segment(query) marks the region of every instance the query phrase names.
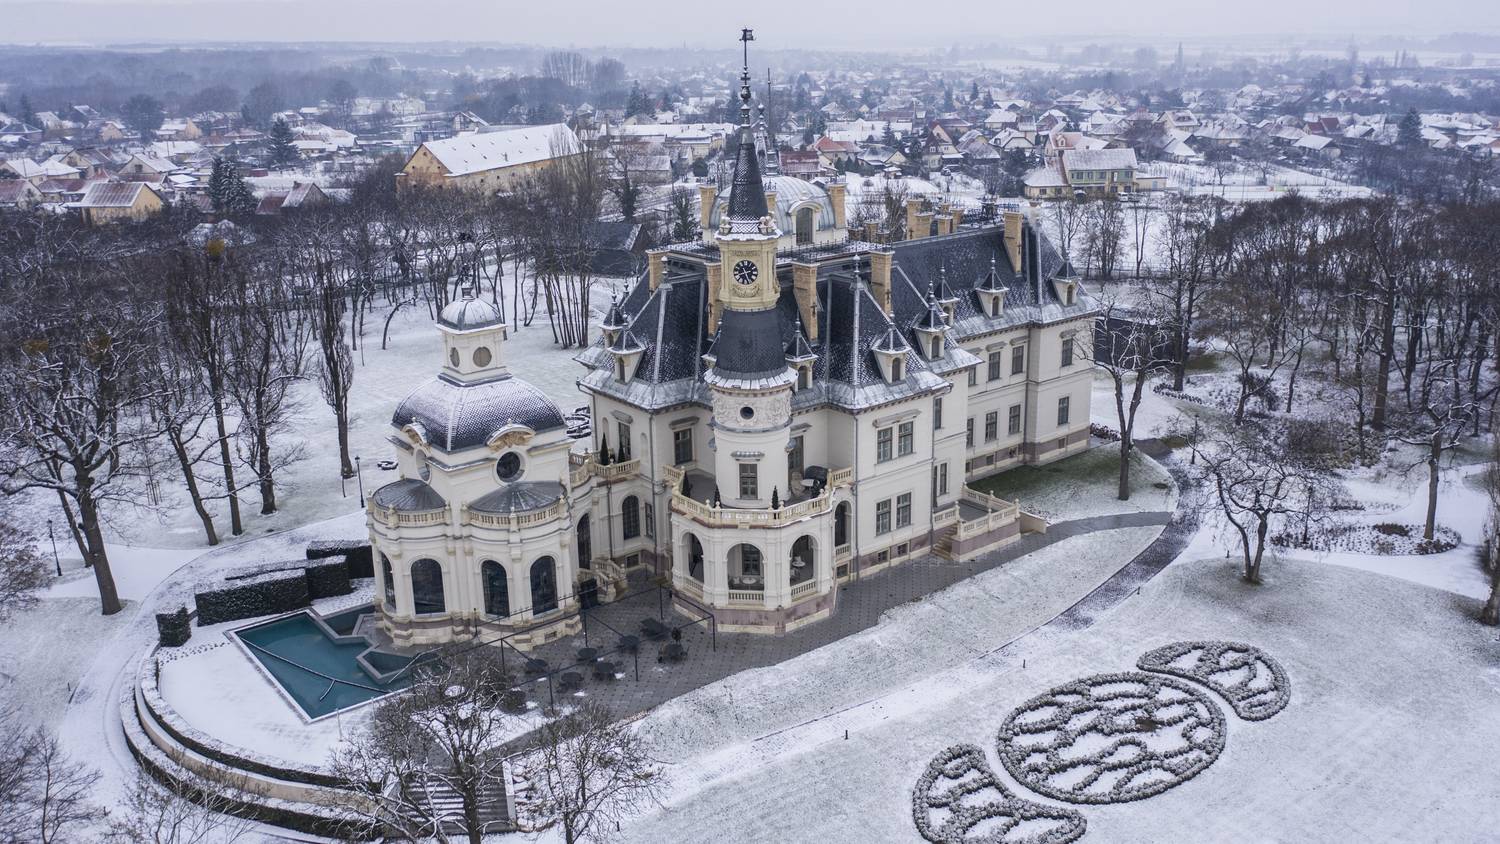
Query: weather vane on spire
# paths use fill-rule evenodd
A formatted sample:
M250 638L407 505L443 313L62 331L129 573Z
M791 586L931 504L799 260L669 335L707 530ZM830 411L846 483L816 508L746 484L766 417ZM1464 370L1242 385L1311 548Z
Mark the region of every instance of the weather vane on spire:
M740 38L742 44L744 60L743 61L744 66L748 71L748 43L754 40L753 30L749 28L743 28Z

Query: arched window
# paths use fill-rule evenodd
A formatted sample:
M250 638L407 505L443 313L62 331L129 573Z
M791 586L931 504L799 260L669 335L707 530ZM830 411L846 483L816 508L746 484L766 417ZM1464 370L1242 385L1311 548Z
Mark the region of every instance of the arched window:
M805 206L797 211L795 217L795 241L797 245L812 244L814 237L814 208Z
M849 543L849 514L850 510L848 502L840 502L835 509L835 537L834 542L835 546L841 547Z
M815 567L815 551L812 538L808 536L802 536L796 540L792 548L789 561L789 585L796 585L810 580L814 577Z
M411 572L414 612L419 615L428 614L440 614L446 612L442 571L439 562L425 557L412 563Z
M641 529L640 522L640 511L639 502L636 496L631 495L626 497L622 502L621 508L622 522L622 537L627 540L637 538L640 534Z
M582 570L591 570L592 549L590 519L586 513L579 521L576 530L576 543L578 558L578 567Z
M484 611L487 616L502 618L509 616L508 578L505 569L498 561L487 560L482 563L481 571L484 594Z
M688 534L688 573L690 577L702 584L704 575L703 571L704 555L703 548L697 537L692 534Z
M381 553L384 600L385 608L389 611L395 612L396 596L392 566L388 557Z
M556 565L553 556L544 556L533 562L530 571L530 580L533 616L555 610L558 606Z

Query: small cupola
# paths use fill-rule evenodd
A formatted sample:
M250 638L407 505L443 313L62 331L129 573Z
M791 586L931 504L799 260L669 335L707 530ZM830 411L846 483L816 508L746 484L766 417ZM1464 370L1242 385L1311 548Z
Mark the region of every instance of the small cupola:
M943 357L946 334L949 328L948 317L942 309L934 289L929 287L926 303L926 310L921 314L913 325L923 354L928 360L936 361Z
M906 380L906 354L909 350L909 346L895 326L891 325L883 336L871 348L879 363L883 378L891 385Z
M501 345L505 338L506 326L495 306L466 293L465 297L449 304L439 314L438 325L444 341L444 372L447 377L463 382L480 381L507 376L508 371L504 364Z
M619 332L613 341L607 348L614 361L614 372L616 380L626 385L633 380L646 347L632 331L626 329Z
M785 355L788 365L798 374L794 390L798 391L810 388L812 384L813 365L817 358L803 331L800 314L794 324L792 340L786 346Z
M1065 306L1071 306L1077 303L1079 284L1079 278L1069 259L1065 255L1063 263L1052 279L1054 293L1061 304Z
M992 318L1001 316L1004 311L1004 302L1007 289L1000 277L995 256L992 253L989 270L975 285L974 290L984 314Z
M621 307L617 293L612 295L610 308L600 326L603 333L605 346L610 347L615 343L620 334L629 326Z

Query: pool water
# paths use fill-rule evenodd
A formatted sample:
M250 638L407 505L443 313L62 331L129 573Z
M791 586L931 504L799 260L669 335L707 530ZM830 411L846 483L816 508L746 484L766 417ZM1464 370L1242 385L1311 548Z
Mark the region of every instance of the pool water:
M335 639L305 611L234 632L250 652L311 720L317 719L402 689L407 685L407 672L401 672L393 678L388 676L409 665L413 659L401 655L372 651L370 641L358 636L340 635ZM387 676L385 681L377 680L359 664L358 658L362 653L378 672ZM335 623L329 626L340 632L353 629L353 622L343 617L334 617Z

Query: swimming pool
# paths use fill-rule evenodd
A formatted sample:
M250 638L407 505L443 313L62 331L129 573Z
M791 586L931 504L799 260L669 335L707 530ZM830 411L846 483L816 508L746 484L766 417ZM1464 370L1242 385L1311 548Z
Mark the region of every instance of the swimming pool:
M306 610L233 631L249 653L312 721L406 688L412 657L375 650L368 639L352 634L359 615L370 610L355 609L324 618Z

